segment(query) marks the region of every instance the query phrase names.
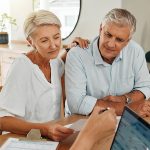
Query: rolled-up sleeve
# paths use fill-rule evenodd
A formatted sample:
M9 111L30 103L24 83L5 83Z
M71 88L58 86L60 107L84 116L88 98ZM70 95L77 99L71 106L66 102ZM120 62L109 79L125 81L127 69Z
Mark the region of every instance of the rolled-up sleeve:
M59 75L62 76L64 72L65 68L65 65L62 59L58 57L57 60L58 58L58 64L59 62L58 67L59 71L58 69L59 72Z
M84 67L84 64L82 63L82 59L81 57L79 48L73 48L68 54L66 59L65 72L65 83L67 102L68 106L71 113L75 113L79 114L88 115L92 111L94 106L95 106L97 99L97 98L90 96L86 93L86 87L87 79ZM82 49L81 51L83 51Z
M141 51L140 49L139 52L135 54L135 63L134 61L135 65L134 63L135 75L135 80L134 89L132 90L137 90L141 91L145 96L147 100L148 99L150 98L150 75L148 70L146 61L145 56L145 54L142 48L141 47Z

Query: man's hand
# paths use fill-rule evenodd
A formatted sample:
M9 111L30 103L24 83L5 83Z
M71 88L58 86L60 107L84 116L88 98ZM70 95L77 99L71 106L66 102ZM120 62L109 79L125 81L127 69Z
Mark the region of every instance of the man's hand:
M123 110L125 105L125 97L123 96L114 96L108 95L110 96L107 96L101 99L98 99L96 103L95 107L98 106L102 108L108 108L106 107L113 108L114 108L117 115L120 115L118 116L122 115Z
M125 102L126 100L125 96L114 96L110 95L105 97L102 99L106 101L119 102Z
M150 115L150 100L145 100L144 103L139 105L139 107L138 107L136 112L142 117L149 117Z

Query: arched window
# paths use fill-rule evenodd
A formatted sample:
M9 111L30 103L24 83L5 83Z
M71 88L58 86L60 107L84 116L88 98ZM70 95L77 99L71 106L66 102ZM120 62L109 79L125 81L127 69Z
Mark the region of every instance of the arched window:
M45 9L51 11L57 15L61 21L62 25L61 31L62 33L62 39L65 39L71 35L71 34L74 30L78 22L80 16L81 6L81 0L33 0L33 8L34 10Z

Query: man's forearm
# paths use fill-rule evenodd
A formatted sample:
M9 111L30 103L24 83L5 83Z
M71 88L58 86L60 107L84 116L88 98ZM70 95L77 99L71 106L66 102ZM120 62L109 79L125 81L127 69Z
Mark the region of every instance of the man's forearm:
M130 91L132 92L123 95L117 96L112 96L110 95L96 101L98 102L95 104L101 107L108 108L106 107L114 108L116 112L117 115L121 115L123 111L125 105L127 105L131 108L136 111L137 107L138 108L140 104L144 102L145 97L143 93L140 91L136 90L134 91ZM131 100L130 104L128 104L126 99L127 97L131 99Z
M129 93L125 94L126 95L131 99L131 102L128 106L135 111L139 108L140 105L144 103L145 99L145 95L140 91L138 90L134 90Z

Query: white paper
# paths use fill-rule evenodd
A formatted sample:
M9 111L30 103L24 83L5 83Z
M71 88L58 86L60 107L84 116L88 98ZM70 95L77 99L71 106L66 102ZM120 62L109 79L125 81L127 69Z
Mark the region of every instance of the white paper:
M9 138L4 144L1 148L1 150L56 150L57 146L58 146L59 142L49 141L20 141L19 139L15 138Z
M117 120L116 129L115 131L117 131L118 126L121 118L121 116L117 116Z
M75 131L80 131L83 127L87 120L88 119L81 119L71 124L69 124L65 125L65 127L73 129ZM119 122L120 122L121 116L117 116L116 120L117 118L116 130L117 130Z
M83 127L87 120L88 119L81 119L71 124L65 125L65 127L73 129L75 131L80 131Z

